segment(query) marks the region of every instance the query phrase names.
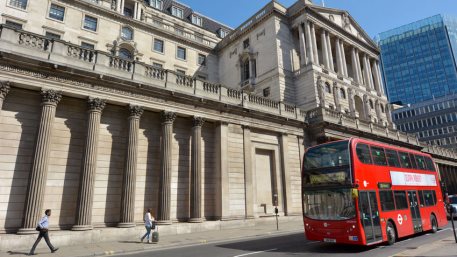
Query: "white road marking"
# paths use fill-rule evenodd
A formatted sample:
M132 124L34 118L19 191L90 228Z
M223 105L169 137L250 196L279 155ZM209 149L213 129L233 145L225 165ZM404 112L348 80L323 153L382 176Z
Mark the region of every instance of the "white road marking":
M258 254L260 253L274 251L278 249L276 248L272 249L266 250L263 251L260 251L249 253L238 255L232 257L239 257L251 255Z
M437 231L437 233L439 233L443 232L447 230L451 230L451 228L447 228L442 230Z

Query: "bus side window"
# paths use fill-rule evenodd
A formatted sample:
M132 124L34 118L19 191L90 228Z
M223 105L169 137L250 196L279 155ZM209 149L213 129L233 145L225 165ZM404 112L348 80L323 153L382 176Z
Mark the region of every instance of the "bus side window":
M425 206L424 199L424 195L422 190L417 191L419 192L419 195L420 207L424 207Z
M433 189L431 192L434 204L435 206L437 204L437 200L436 193Z
M396 209L399 210L407 209L408 207L408 205L406 197L406 192L404 191L394 191L394 193Z
M395 210L395 204L392 190L387 190L383 191L379 191L381 207L382 211L388 211Z
M435 166L431 158L429 157L425 157L425 161L427 168L427 170L433 171L437 171L435 169Z
M401 167L397 151L388 149L386 149L386 153L388 162L388 165L394 167Z
M431 206L435 205L435 201L436 195L434 197L434 193L436 192L429 190L425 190L424 193L424 205L427 206Z
M418 168L422 170L427 170L427 169L424 157L423 156L415 155L415 157L417 164Z
M412 166L413 169L418 169L416 162L416 161L413 154L409 154Z
M371 156L370 153L369 146L365 144L357 144L356 148L356 152L359 159L362 163L367 164L372 164Z
M403 152L399 152L400 159L401 163L401 166L404 168L411 168L411 162L408 154Z
M373 159L373 163L376 165L387 166L387 163L385 153L383 148L382 148L371 146L371 152Z

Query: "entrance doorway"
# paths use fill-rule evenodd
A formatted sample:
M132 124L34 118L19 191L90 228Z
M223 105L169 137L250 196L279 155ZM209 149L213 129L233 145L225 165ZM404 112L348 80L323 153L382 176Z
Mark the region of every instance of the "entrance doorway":
M372 191L360 191L359 196L359 206L361 217L361 221L364 228L367 244L373 243L377 242L382 241L382 231L380 223L380 219L379 215L378 204L376 196L376 192Z

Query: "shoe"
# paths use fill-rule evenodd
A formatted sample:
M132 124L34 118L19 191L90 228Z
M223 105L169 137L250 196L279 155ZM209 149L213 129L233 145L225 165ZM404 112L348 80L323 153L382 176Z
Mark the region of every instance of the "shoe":
M55 249L51 250L51 253L53 253L59 250L59 248L53 248Z
M140 237L142 238L140 239L143 244L144 238L144 237Z

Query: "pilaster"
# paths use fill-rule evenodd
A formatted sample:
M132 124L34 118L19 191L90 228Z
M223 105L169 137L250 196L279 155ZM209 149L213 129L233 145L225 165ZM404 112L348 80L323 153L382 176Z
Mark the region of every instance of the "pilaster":
M36 233L35 227L43 211L43 205L48 169L48 165L52 132L57 105L60 101L62 97L61 93L53 90L41 90L42 101L41 106L42 106L41 117L37 136L32 169L25 201L26 202L23 222L22 227L18 232L18 234L32 234Z
M292 212L292 201L293 201L291 185L291 177L289 165L289 154L288 139L288 135L286 134L281 134L280 137L280 146L281 162L281 166L282 176L281 176L283 184L284 198L284 212L286 216L290 215Z
M311 27L311 37L313 46L312 47L314 58L314 62L319 65L319 59L317 45L316 34L315 27L314 23L310 23Z
M254 176L252 168L252 150L251 133L251 129L247 126L243 126L243 132L244 154L244 158L245 180L245 201L246 218L251 219L249 218L254 218Z
M134 227L135 225L134 219L135 201L136 176L138 152L138 143L140 119L144 111L143 107L134 105L129 105L128 109L129 111L129 129L128 140L127 155L124 174L123 183L123 188L121 202L121 215L120 222L117 226L121 228Z
M305 35L303 29L303 24L300 23L298 26L299 39L300 49L300 56L301 66L305 66L308 62L307 55L307 49L305 39Z
M334 67L333 58L332 46L330 38L330 34L327 30L326 33L326 41L327 45L328 57L329 68L331 71L335 71Z
M191 194L190 198L191 216L189 222L196 223L202 222L202 196L201 192L202 182L202 167L201 162L202 156L201 135L202 127L204 123L204 119L200 117L194 117L193 120L192 134L191 159Z
M316 59L314 57L314 49L313 51L314 45L311 34L311 26L309 21L306 21L304 25L305 26L306 40L308 44L306 46L307 55L309 59L309 63L315 63Z
M328 69L330 68L329 59L328 47L327 42L326 32L323 28L321 31L321 47L322 51L323 63L325 68Z
M217 199L216 204L217 214L221 220L225 220L229 219L230 213L230 205L229 201L230 197L229 192L229 184L228 161L228 124L222 122L217 125L216 130L216 147L215 151L216 155L216 172L217 176L216 179L217 183L216 185L217 193L216 191Z
M96 168L99 132L100 123L102 112L106 105L105 100L97 98L88 98L88 112L87 131L85 147L82 166L80 187L79 190L79 195L77 209L76 223L71 229L75 231L83 231L92 229L92 211Z

